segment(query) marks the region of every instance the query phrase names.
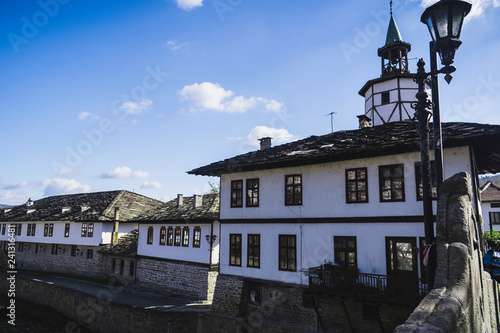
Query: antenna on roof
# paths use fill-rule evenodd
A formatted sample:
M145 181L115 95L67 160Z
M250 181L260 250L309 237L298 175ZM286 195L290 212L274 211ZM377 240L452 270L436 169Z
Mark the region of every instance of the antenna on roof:
M326 116L330 116L331 118L331 131L333 134L334 130L334 122L333 115L338 114L335 112L331 112L331 113L324 115Z

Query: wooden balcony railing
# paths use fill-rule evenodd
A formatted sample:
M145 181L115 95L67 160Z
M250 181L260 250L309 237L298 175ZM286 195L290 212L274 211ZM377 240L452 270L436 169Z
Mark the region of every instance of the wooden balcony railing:
M414 305L418 304L427 293L427 284L423 283L420 279L399 278L382 275L359 273L355 271L317 267L309 269L309 287L311 291L330 294L340 296L354 297L360 299L371 301L378 301Z

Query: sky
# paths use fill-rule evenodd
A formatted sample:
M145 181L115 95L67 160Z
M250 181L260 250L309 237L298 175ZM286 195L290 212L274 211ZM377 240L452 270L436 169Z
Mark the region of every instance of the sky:
M389 21L389 1L277 0L85 0L55 0L25 1L5 0L0 3L0 97L0 204L18 204L52 195L114 190L127 190L165 201L175 198L178 193L188 196L210 192L210 182L217 183L217 178L188 175L186 171L259 148L257 138L271 136L275 145L332 131L330 115L333 111L333 131L357 129L357 115L364 114L364 99L357 93L367 80L380 77L381 71L377 49L384 45ZM456 72L450 86L441 78L441 120L500 124L500 66L497 59L500 48L500 0L477 0L465 22L461 37L463 43L455 57ZM425 8L436 1L394 1L394 16L404 41L411 43L410 70L415 73L417 58L428 59L430 35L419 19Z

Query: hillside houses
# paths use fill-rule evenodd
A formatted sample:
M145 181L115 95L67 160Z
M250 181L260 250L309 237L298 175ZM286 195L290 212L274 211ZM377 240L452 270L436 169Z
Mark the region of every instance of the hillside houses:
M54 196L48 197L33 201L30 199L26 204L0 210L0 222L1 226L0 241L0 247L5 250L8 243L8 225L15 227L16 253L16 260L19 268L25 268L85 275L102 276L102 260L98 251L106 244L115 244L120 237L138 228L138 223L132 220L149 207L160 206L161 202L141 195L126 191L109 191L101 192Z

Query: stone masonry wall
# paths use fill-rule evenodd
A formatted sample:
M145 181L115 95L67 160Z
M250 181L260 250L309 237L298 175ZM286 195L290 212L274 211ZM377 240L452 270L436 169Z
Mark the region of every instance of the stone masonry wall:
M62 249L55 254L52 254L52 244L46 244L26 243L18 242L16 245L16 263L18 268L55 272L86 276L101 277L101 268L102 264L101 257L97 251L101 247L81 246L76 247L81 251L75 256L71 255L72 245L57 245L57 247ZM92 250L92 258L87 257L87 250Z
M108 280L115 280L125 285L128 284L135 284L136 280L137 263L137 259L134 257L116 256L104 254L101 255L102 267L102 273L104 278Z
M499 301L500 297L498 285L483 268L481 248L478 243L480 231L477 226L474 210L470 176L465 173L459 173L442 183L439 192L437 215L437 247L438 259L434 289L428 294L403 325L398 326L395 333L442 332L456 332L465 333L488 332L499 332Z
M206 265L191 263L156 259L140 258L137 264L137 283L144 285L168 290L185 295L191 296L210 301L213 299L213 293L215 289L215 284L218 274L216 268L211 268Z
M289 333L296 332L390 332L399 324L403 323L414 308L400 305L380 304L372 304L357 300L309 293L307 288L301 286L267 281L245 279L237 276L219 275L212 305L214 312L212 321L208 324L203 320L204 325L209 325L213 332L218 332L222 324L228 332L285 332Z
M167 312L148 310L142 308L115 303L112 301L114 293L118 293L109 286L110 290L103 288L102 294L103 298L98 298L79 291L35 280L18 278L16 280L16 298L25 299L50 307L74 320L66 325L66 332L79 332L79 326L89 328L92 332L155 333L171 332L182 333L203 333L198 322L198 314L193 312ZM0 280L0 291L5 294L8 288L7 280L3 276Z

